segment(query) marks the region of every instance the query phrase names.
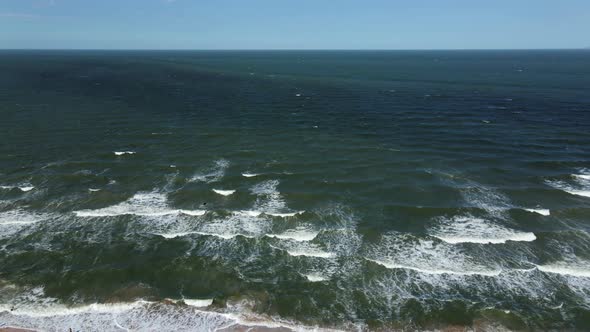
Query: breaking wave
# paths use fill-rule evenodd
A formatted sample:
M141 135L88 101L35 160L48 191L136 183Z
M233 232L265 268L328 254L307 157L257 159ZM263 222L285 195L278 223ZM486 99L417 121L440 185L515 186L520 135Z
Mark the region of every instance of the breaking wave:
M510 229L493 222L488 221L484 219L470 216L459 216L451 218L438 218L438 223L430 230L429 234L445 242L454 244L463 243L477 243L484 244L489 243L494 244L505 243L508 241L519 241L530 242L536 239L535 233L527 232L522 232Z
M111 217L125 215L150 216L159 216L183 214L193 216L201 216L205 214L206 210L195 210L173 209L168 206L166 195L158 192L139 192L126 201L115 205L99 209L89 210L82 210L74 211L74 214L79 217Z

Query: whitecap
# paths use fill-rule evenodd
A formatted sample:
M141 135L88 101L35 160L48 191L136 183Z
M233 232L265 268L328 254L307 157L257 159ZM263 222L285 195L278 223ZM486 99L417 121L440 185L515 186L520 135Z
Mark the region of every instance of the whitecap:
M19 187L20 190L24 192L27 192L32 190L36 187L32 186L22 186L24 187Z
M586 181L590 181L590 174L573 174L572 176L575 178L584 182Z
M321 274L317 273L312 273L308 274L303 274L303 275L308 281L313 282L320 282L328 280L328 278Z
M114 151L113 153L117 156L128 155L132 155L136 153L137 152L131 151Z
M167 239L172 239L180 237L182 237L193 234L199 234L196 232L180 232L176 233L154 233L154 235L157 235L163 237Z
M213 167L208 169L203 172L195 174L190 180L197 182L203 182L210 183L218 181L224 176L226 171L230 164L228 160L222 159L215 161Z
M279 180L269 180L257 184L253 186L250 190L253 194L257 195L258 197L254 205L254 210L261 211L266 214L275 213L277 214L281 212L287 210L286 203L281 194L277 188L279 184Z
M12 210L0 212L0 225L24 225L33 224L43 220L47 218L47 216L35 213L36 212L30 212L20 209L15 209L17 210Z
M205 307L209 306L213 303L213 299L187 299L185 298L181 300L186 304L190 306L197 307Z
M289 230L283 233L279 234L266 234L266 236L279 239L286 240L293 240L302 242L306 241L310 241L314 239L319 233L319 231L314 231L304 228L298 228L293 230Z
M550 215L550 210L548 209L524 209L527 211L532 213L536 213L541 215L548 216Z
M551 186L555 188L576 196L590 197L590 182L588 179L589 175L584 173L582 174L572 174L572 176L576 180L576 184L572 185L563 181L553 180L547 180L546 183Z
M291 256L297 257L302 256L310 257L325 258L331 258L336 257L334 253L327 252L319 250L284 250Z
M101 190L102 189L91 188L87 189L91 192L97 192Z
M176 238L183 237L194 234L204 236L211 236L220 238L226 240L232 239L238 236L243 236L248 238L252 238L252 236L245 234L228 234L218 233L206 232L196 231L193 231L189 232L167 233L155 233L155 235L158 235L163 237L167 239L172 239Z
M4 185L0 186L0 189L12 190L13 189L18 189L23 192L27 192L32 190L36 188L35 187L29 184L24 185L10 186Z
M231 195L237 191L235 190L228 190L212 189L212 191L218 194L223 196L227 196Z
M515 241L530 242L535 240L536 236L531 232L524 232L513 230L481 218L477 218L470 216L457 216L449 219L445 218L438 218L439 223L432 228L429 232L430 235L448 243L455 244L461 243L496 244L505 243L508 241Z
M475 275L490 276L499 276L502 271L500 270L486 270L464 271L459 271L444 269L435 269L421 268L400 264L394 262L377 260L373 259L365 258L368 260L385 267L389 269L400 269L411 270L422 273L429 274L441 275L445 274L460 275L471 276Z
M177 210L182 214L193 216L202 216L208 212L205 210L188 210L180 209L182 210Z
M578 277L590 278L590 262L583 265L579 265L574 263L568 262L560 262L558 263L543 265L537 265L537 268L542 272L569 276Z
M278 217L292 217L301 214L302 214L306 211L295 211L297 212L283 213L275 213L269 212L264 214L267 214L271 216Z
M203 215L207 212L203 210L193 210L171 209L167 204L167 199L164 194L157 192L139 192L132 197L125 201L115 205L103 208L91 210L80 210L72 212L79 217L111 217L123 215L152 216L162 216L183 214L193 216L199 216Z
M382 235L381 240L376 244L370 247L364 256L365 259L383 266L389 269L399 269L412 270L423 274L434 275L463 275L468 276L472 275L493 276L497 276L502 272L501 268L494 266L488 266L488 264L493 264L493 261L485 262L478 262L479 257L472 257L456 246L434 241L430 239L419 238L409 234L402 234L395 233Z
M262 213L261 211L251 210L242 210L234 212L235 214L245 216L253 217L257 217L261 215Z
M252 173L242 173L242 176L245 177L249 178L251 177L255 177L259 175L260 174Z

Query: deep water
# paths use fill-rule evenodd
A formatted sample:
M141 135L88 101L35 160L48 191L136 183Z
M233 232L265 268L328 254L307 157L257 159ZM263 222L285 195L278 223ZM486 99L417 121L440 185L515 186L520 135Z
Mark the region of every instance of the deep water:
M590 329L590 51L279 51L0 51L0 326L111 331L121 329L207 330L245 325L298 328L318 326L345 329L443 328L450 325L518 329Z

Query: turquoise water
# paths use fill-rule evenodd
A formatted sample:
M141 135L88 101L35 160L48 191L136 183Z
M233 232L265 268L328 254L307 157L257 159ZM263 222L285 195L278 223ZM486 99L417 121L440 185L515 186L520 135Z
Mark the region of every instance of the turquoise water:
M0 325L57 330L118 330L122 329L207 330L252 325L292 328L381 329L435 329L451 325L519 329L590 329L590 53L586 51L531 51L269 52L201 52L3 51L0 55L0 297Z

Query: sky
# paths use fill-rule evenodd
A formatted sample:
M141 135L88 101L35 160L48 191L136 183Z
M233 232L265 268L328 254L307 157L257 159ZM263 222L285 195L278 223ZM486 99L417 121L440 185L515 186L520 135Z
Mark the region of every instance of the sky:
M513 49L582 48L590 46L590 0L255 0L0 0L0 48L7 49Z

